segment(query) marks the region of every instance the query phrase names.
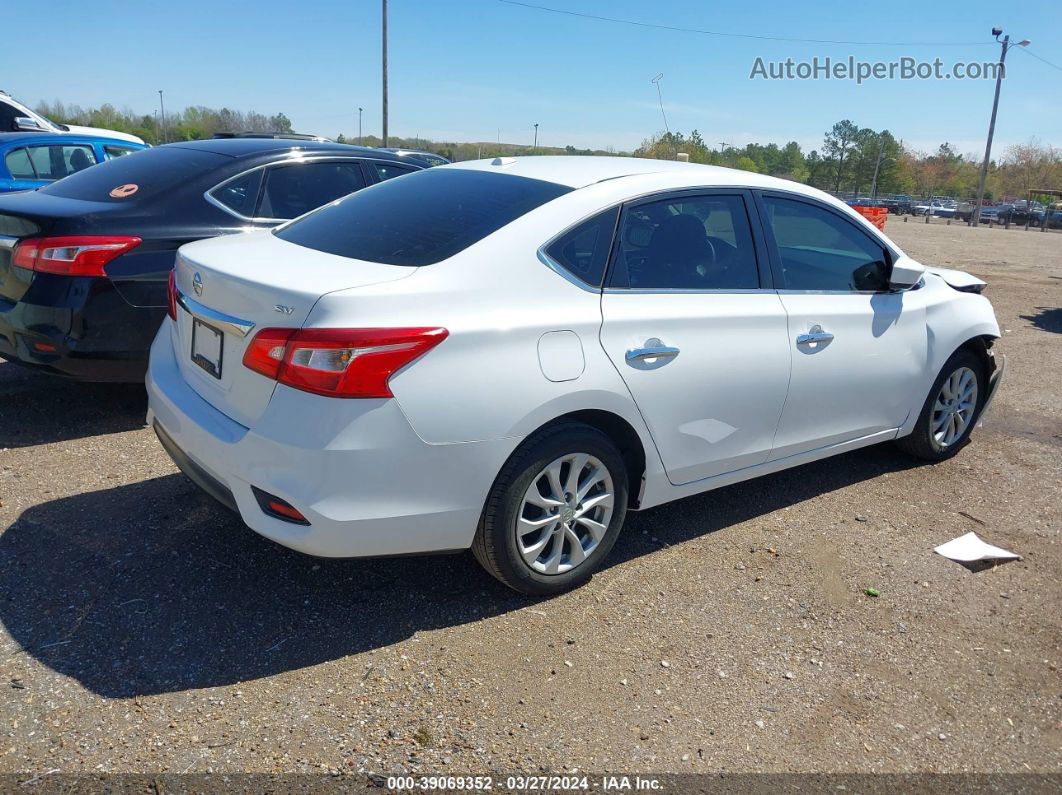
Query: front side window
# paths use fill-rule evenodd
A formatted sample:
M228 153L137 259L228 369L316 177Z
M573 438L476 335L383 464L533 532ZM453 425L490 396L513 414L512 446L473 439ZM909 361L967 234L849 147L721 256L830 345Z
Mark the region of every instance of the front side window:
M378 179L382 181L405 174L410 173L416 169L407 166L389 162L375 161L372 164L375 169Z
M8 153L5 158L5 164L12 178L18 180L36 180L37 178L35 173L26 148L19 148Z
M343 162L316 162L275 166L266 170L265 185L256 215L263 218L292 219L364 187L365 183L359 164L355 161Z
M455 255L534 209L570 191L570 187L546 181L482 170L442 168L419 171L403 179L389 180L349 196L277 230L274 234L288 242L339 256L379 263L417 267L436 263Z
M616 225L619 207L605 211L565 233L551 244L546 250L546 254L558 264L582 282L594 287L600 287L607 262Z
M764 196L768 220L773 231L782 267L782 288L794 290L850 291L875 291L887 288L888 258L885 249L851 222L831 211L806 202L770 196Z
M6 102L0 101L0 132L10 132L18 130L15 122L15 118L24 117L25 114Z
M29 157L39 180L58 180L96 164L95 154L90 146L78 145L42 145L28 147Z
M759 287L757 261L748 216L742 195L687 196L636 205L627 210L622 221L614 275L610 280L611 286L636 289L716 290L755 289Z

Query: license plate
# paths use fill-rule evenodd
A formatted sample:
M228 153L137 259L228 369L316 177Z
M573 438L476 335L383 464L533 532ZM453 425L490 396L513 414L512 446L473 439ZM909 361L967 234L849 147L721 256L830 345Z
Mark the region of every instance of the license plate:
M194 362L214 377L220 379L221 375L223 352L223 333L193 317L192 328L191 357Z

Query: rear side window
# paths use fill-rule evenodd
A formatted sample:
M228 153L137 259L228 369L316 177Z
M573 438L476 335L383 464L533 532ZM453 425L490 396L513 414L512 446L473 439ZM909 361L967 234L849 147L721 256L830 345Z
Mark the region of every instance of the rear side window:
M127 155L139 150L137 148L112 145L104 145L103 148L106 160L111 160L126 155Z
M265 185L256 215L261 218L292 219L364 187L365 183L359 163L355 161L294 164L272 167L266 170Z
M539 206L571 191L568 186L512 175L465 169L441 168L421 171L404 179L390 180L354 194L275 231L280 238L299 245L336 255L380 263L408 266L428 265L447 259Z
M18 180L35 180L36 176L27 151L24 147L12 151L7 154L5 160L5 164L12 178Z
M263 169L259 168L229 180L211 191L208 195L236 214L244 218L249 219L253 217L259 194L259 189L263 176Z
M593 287L600 287L610 251L619 211L618 207L601 213L564 234L551 244L545 251L548 256L572 275L581 281Z
M782 265L783 289L837 291L871 291L885 289L887 285L888 258L885 249L851 222L824 208L805 202L765 195L764 201Z
M105 162L94 167L74 174L63 180L40 189L44 193L69 198L105 202L127 202L133 199L143 199L171 189L185 182L199 177L232 160L226 156L204 151L173 146L163 146L144 150ZM121 192L114 198L110 194L113 189L133 184L137 188L133 193Z
M380 181L384 181L391 178L405 174L410 173L415 170L411 167L390 162L374 161L372 164Z

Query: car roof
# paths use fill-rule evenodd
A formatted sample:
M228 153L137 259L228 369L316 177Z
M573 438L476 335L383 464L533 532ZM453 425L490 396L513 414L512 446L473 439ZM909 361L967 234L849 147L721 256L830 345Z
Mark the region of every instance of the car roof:
M557 183L577 189L608 180L639 175L661 175L661 181L673 187L677 178L686 177L690 187L742 186L798 192L819 197L822 192L802 184L751 172L717 166L674 161L627 157L587 156L528 156L467 161L437 168L459 168L492 171Z
M67 142L97 142L141 147L145 145L126 140L88 134L43 132L2 132L0 136L0 145L15 143L22 145L45 144L53 144Z
M168 147L198 150L236 158L287 151L328 152L350 156L363 156L399 162L405 162L417 159L413 157L403 157L380 149L328 142L305 140L262 138L222 138L179 142L163 145L163 149Z

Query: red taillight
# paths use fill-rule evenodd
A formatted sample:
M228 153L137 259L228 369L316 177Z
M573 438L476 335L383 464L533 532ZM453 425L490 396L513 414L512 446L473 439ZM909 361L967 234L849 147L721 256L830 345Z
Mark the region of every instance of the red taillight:
M21 240L15 247L11 261L15 266L39 272L72 276L106 278L104 266L119 256L127 252L142 242L139 237L119 236L63 236Z
M254 337L245 352L243 359L243 364L250 369L274 380L278 380L280 368L286 353L286 345L289 339L298 330L292 329L269 328L261 331Z
M442 328L340 329L290 329L270 328L259 331L245 352L243 364L250 369L294 388L321 395L348 398L392 398L388 382L393 374L443 341L449 333Z
M177 295L175 270L170 270L168 278L168 314L171 320L177 321Z

